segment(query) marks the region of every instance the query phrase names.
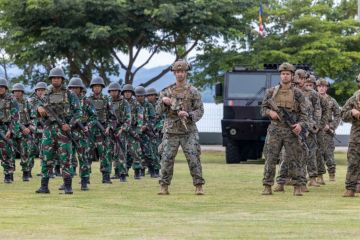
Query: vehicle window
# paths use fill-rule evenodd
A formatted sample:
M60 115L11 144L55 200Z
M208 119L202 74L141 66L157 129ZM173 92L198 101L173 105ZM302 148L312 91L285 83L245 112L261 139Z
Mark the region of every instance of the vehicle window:
M274 75L271 75L271 87L278 85L280 81L280 75L278 74Z
M230 98L252 98L256 97L261 98L264 96L266 85L266 76L265 74L259 75L261 74L245 74L233 73L229 73L227 77L228 77L228 85L227 92L228 90L227 97Z

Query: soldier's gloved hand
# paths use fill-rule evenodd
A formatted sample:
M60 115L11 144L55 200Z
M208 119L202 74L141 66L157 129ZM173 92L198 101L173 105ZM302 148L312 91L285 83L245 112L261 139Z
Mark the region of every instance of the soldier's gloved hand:
M108 135L109 135L110 128L108 126L105 130L105 134Z
M47 111L46 113L45 107L44 109L41 105L40 108L39 106L37 110L42 117L46 117L47 115Z
M180 111L179 110L178 115L180 118L185 118L185 119L190 116L189 115L186 111Z
M5 135L6 138L9 139L10 139L11 135L11 132L9 131L7 131Z
M277 112L272 110L270 110L269 113L270 118L273 120L280 120L280 118Z
M298 123L293 125L292 124L293 130L292 131L297 135L299 135L302 129L301 125Z
M29 128L24 128L22 132L23 134L27 135L31 132Z
M358 120L360 117L360 112L356 109L352 109L351 112L353 117L357 118Z
M168 97L164 97L163 96L162 101L164 104L169 106L170 104L171 106L171 99Z
M70 127L68 124L63 124L62 126L62 130L66 132L70 131L71 128Z

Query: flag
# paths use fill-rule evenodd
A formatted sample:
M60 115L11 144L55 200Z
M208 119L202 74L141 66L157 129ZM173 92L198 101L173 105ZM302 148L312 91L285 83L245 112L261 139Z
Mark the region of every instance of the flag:
M262 36L264 36L264 30L262 16L263 11L262 8L262 1L260 1L259 12L259 34Z

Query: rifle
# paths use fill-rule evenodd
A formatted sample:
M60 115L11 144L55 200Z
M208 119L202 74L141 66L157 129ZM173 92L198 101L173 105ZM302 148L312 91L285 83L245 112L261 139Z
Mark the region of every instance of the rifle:
M326 133L328 134L335 139L338 143L342 143L336 136L335 131L331 129L329 129Z
M11 146L11 148L15 150L19 155L21 155L20 151L15 147L14 146L12 142L13 141L11 141L4 136L6 135L2 134L4 133L0 131L0 139L5 141L7 144Z
M100 131L101 135L105 138L106 138L106 131L103 125L97 120L95 120L95 125Z
M27 128L30 130L30 133L26 135L30 140L33 145L35 145L34 140L31 134L32 132L30 128ZM26 130L27 127L20 123L20 128L23 132L25 128Z
M280 107L278 107L274 101L271 98L267 100L267 101L271 109L278 113L278 114L281 119L279 120L284 121L284 122L291 130L294 128L291 126L297 123L295 119L291 116L290 112L284 108ZM309 152L309 148L306 142L306 129L302 128L301 132L297 136L296 134L292 132L298 138L299 142L307 153Z

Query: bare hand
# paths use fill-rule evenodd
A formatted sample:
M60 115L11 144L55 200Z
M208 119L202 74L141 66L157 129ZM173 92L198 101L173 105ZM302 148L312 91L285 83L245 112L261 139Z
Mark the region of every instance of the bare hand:
M24 128L22 132L23 134L27 135L31 132L29 128Z
M62 129L65 133L66 132L70 131L71 128L70 127L68 124L64 124L62 125Z
M144 132L147 130L147 126L141 126L141 131Z
M118 137L122 134L123 130L121 127L120 129L116 135L116 137Z
M11 135L11 132L9 131L7 131L5 135L5 138L10 139Z
M330 128L330 127L327 123L324 128L324 131L328 131Z
M40 108L39 106L37 110L42 117L46 117L47 115L47 113L44 107L40 106Z
M164 104L169 106L170 104L171 106L171 99L168 97L164 97L163 96L162 101Z
M105 130L105 134L108 135L109 135L110 129L108 126Z
M85 126L84 128L84 132L88 132L89 130L88 126Z
M189 115L186 111L180 111L179 110L178 115L180 118L185 118L185 119L190 116Z
M356 109L352 109L351 112L353 117L357 118L358 120L360 117L360 112Z
M299 135L302 129L301 125L298 123L291 126L293 127L292 131L297 135Z
M280 120L280 118L277 112L272 110L270 110L269 115L272 120Z

